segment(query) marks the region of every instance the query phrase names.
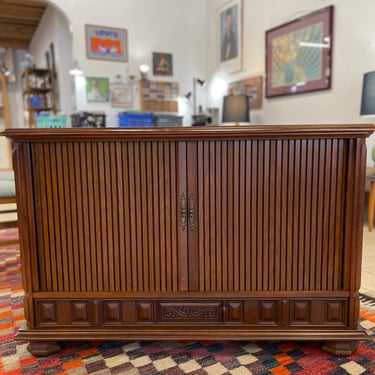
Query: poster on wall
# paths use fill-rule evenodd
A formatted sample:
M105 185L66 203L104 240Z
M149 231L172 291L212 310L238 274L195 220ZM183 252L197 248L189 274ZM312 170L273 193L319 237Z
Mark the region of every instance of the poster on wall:
M122 29L102 26L90 25L85 25L86 37L86 46L87 58L90 59L106 60L124 62L128 62L128 34L126 29Z
M228 73L240 71L242 67L242 0L233 0L218 9L217 14L217 22L218 36L217 40L218 60L219 69Z
M109 82L108 78L88 77L86 79L86 94L87 102L108 102L109 100Z
M111 106L113 107L117 107L132 108L133 106L133 96L132 91L133 87L131 84L121 83L116 83L111 85Z

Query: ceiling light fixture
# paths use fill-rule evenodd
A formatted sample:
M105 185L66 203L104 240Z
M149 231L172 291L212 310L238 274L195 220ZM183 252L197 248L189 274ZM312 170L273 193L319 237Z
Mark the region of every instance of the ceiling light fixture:
M73 62L72 69L69 71L70 75L76 76L83 75L83 70L80 68L77 60L76 60Z

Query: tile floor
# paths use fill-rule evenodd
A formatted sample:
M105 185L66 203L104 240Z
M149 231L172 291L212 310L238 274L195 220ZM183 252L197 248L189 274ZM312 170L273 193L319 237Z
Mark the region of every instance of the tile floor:
M368 230L367 225L365 225L363 233L363 242L362 265L362 272L361 285L360 292L367 295L375 298L375 229L374 227L370 233Z

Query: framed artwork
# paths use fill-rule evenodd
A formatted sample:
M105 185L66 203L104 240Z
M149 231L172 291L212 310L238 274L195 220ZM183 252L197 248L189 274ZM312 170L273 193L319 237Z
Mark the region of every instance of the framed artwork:
M155 75L172 76L173 74L173 63L172 54L168 53L153 52L153 74Z
M249 106L250 110L260 109L262 108L263 88L263 76L257 76L250 78L234 82L228 84L228 94L240 95L244 94L249 96Z
M106 60L124 62L128 62L128 33L126 29L113 28L109 27L92 25L85 25L86 41L86 48L87 58L90 59Z
M298 94L312 91L328 89L331 87L331 79L333 28L333 6L329 6L287 23L267 31L266 36L266 97L272 97L284 95Z
M225 72L230 73L240 71L242 67L242 0L233 0L218 9L217 16L217 23L218 33L217 44L219 69Z
M109 82L108 78L88 77L86 79L86 94L87 102L108 102L109 100Z
M132 86L131 84L121 83L116 83L111 85L111 106L114 107L119 107L132 108L133 106L133 99Z

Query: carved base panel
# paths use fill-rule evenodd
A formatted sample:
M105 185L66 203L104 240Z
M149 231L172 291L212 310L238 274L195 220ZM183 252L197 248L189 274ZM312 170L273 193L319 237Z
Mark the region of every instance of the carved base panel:
M345 327L347 323L347 298L313 298L309 299L293 298L251 298L234 300L216 299L195 300L186 298L187 299L163 299L159 300L143 299L38 299L34 301L37 328L66 326L75 327L99 327L142 325L155 323L164 324L184 323L184 325L205 324L220 324L277 327L287 327L304 328L322 326L341 328Z
M347 316L347 300L343 298L276 298L216 299L176 299L172 298L156 300L148 299L34 299L36 323L35 327L22 327L16 336L18 340L31 341L29 349L33 355L47 355L60 349L54 342L62 340L195 340L313 340L326 341L323 349L334 355L351 355L356 349L355 341L368 338L364 331L348 329L346 324Z

